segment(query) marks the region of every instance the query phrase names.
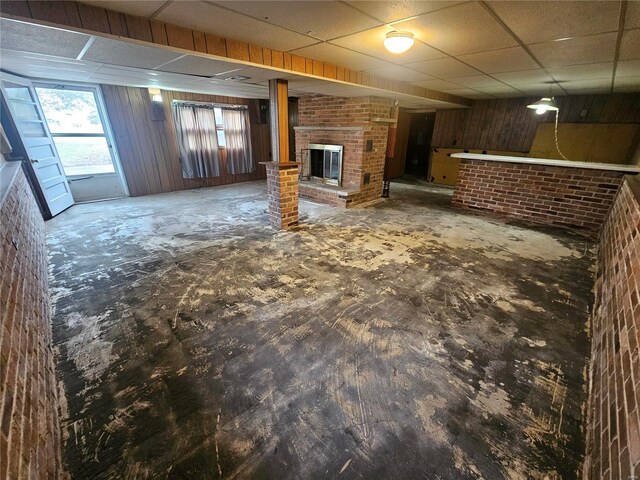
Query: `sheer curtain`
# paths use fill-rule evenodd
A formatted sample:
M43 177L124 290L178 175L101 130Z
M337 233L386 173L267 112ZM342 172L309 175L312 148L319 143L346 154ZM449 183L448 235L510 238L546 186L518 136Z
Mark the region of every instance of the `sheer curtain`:
M178 146L184 178L197 178L216 177L220 175L219 158L219 150L217 138L215 118L213 106L173 103L172 108L176 126Z
M249 114L247 108L228 108L222 107L224 127L224 132L226 144L227 166L228 173L233 174L250 173L255 171L255 164L253 159L250 135Z

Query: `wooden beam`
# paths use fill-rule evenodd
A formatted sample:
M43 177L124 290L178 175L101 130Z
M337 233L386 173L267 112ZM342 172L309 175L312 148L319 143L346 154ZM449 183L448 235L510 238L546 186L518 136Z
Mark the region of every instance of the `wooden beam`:
M280 79L271 79L269 83L270 117L270 125L272 152L272 160L276 162L289 162L289 138L288 115L288 81Z

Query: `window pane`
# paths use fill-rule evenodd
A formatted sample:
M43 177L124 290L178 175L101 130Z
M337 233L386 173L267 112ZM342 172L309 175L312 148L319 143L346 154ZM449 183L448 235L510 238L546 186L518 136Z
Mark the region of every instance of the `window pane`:
M218 129L217 132L218 143L219 147L225 147L226 145L226 141L225 137L224 132L222 129Z
M47 135L42 122L38 121L20 121L19 124L19 129L21 130L22 134L28 137L46 137Z
M104 133L94 94L90 91L46 88L37 87L36 91L42 107L49 128L52 133Z
M14 102L12 105L15 111L18 120L38 120L39 116L35 105L31 104Z
M54 140L66 175L81 175L105 173L111 173L115 172L107 143L105 137L55 137Z
M214 108L215 117L215 121L218 126L223 126L223 117L221 108Z
M3 84L7 93L7 95L10 99L33 102L33 100L29 91L29 88L25 86L6 81Z

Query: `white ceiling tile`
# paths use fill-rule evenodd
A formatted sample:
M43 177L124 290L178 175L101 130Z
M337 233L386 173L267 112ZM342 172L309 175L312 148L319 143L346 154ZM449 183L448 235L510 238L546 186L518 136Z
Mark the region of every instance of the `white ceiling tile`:
M503 85L503 83L489 76L485 75L474 75L463 77L450 79L451 82L455 83L464 87L474 88L485 87L498 87Z
M367 72L375 76L383 78L408 82L412 82L430 79L432 77L426 74L397 65L393 65L369 70Z
M621 77L636 77L640 76L640 58L635 60L620 61L617 63L616 74L616 78Z
M461 86L457 84L443 80L435 79L429 80L416 82L412 82L412 84L421 87L433 90L442 91L446 89L450 90L452 89L461 88Z
M539 66L524 49L518 46L509 48L456 56L461 60L486 73L494 73L533 69Z
M625 19L624 29L640 28L640 0L632 0L627 3L627 7Z
M611 78L607 79L595 79L571 81L561 83L562 87L570 94L577 93L603 93L611 87Z
M472 89L462 88L458 88L460 89L443 90L444 93L447 93L473 99L486 99L491 98L491 95L484 93Z
M517 89L528 95L564 95L565 93L559 85L555 84L534 83L532 84L521 84L517 85Z
M640 92L640 75L633 77L616 77L614 81L614 92Z
M164 4L167 0L148 0L140 1L118 0L102 0L98 1L94 0L83 0L82 2L107 9L145 17L149 17Z
M553 81L552 77L543 69L535 69L531 70L525 70L510 72L495 73L493 76L507 84L512 85L528 84L549 82Z
M388 0L384 1L348 1L348 3L362 11L386 23L393 22L444 8L450 7L461 2L457 1L435 1L413 0Z
M640 27L639 29L629 30L623 32L622 40L620 47L620 53L619 60L629 60L636 59L640 58Z
M290 51L290 53L332 63L356 70L363 70L380 67L388 65L388 62L341 47L327 43L320 43L318 44Z
M548 67L565 66L592 63L612 62L614 58L617 32L603 34L567 39L569 40L548 42L529 45L529 47L536 58L541 62L544 67Z
M117 65L145 68L154 68L164 63L179 58L181 54L159 48L145 46L128 42L100 37L96 37L95 41L91 45L83 57L85 60Z
M211 76L226 72L233 70L238 70L242 65L222 61L193 55L188 55L165 64L156 69L162 71L179 73L204 76Z
M502 98L513 98L520 97L524 94L516 89L506 85L491 87L480 87L476 89L483 93Z
M545 42L561 38L582 36L614 31L618 29L619 9L619 2L615 1L490 1L489 6L525 44Z
M3 18L0 21L1 40L2 48L25 52L30 52L69 58L76 58L82 50L91 37L88 35L16 21Z
M387 26L377 27L366 31L333 40L331 43L397 64L406 64L406 63L437 58L442 58L446 56L440 52L420 42L416 42L408 51L401 54L394 54L388 51L384 46L384 41L387 33L394 29Z
M441 58L443 59L438 59L408 64L406 66L415 70L443 79L449 79L453 78L480 74L477 70L453 58Z
M282 51L298 48L316 43L316 39L242 15L213 4L201 2L189 2L188 8L181 2L177 1L172 3L159 14L157 19L193 29L212 33L229 38L250 43L257 45Z
M469 2L419 16L413 19L398 23L394 25L394 29L411 31L420 40L452 55L457 55L510 47L518 44L507 31L477 2Z
M548 71L558 83L559 82L598 79L611 79L613 71L613 62L606 62L608 63L603 63L579 65L564 67L557 67L548 69Z
M225 7L246 15L304 34L325 40L350 34L381 25L382 23L346 4L335 2L308 0L302 4L296 5L289 1L231 1L215 2Z

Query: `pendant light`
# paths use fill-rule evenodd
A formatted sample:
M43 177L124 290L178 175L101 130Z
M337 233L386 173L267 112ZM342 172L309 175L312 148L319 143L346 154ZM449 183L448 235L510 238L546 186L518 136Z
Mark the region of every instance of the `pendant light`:
M527 106L527 108L535 110L537 114L543 114L549 111L558 111L559 109L556 104L554 97L543 97L538 101L533 103Z
M404 53L412 47L414 43L413 34L409 32L403 31L393 31L386 34L386 37L384 41L384 45L386 49L392 53L397 54Z

